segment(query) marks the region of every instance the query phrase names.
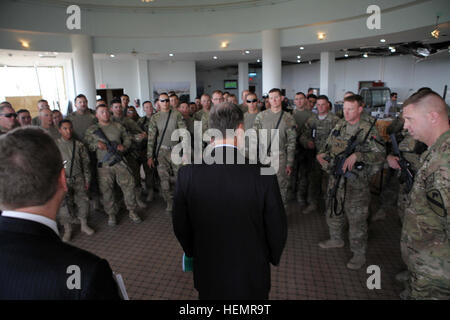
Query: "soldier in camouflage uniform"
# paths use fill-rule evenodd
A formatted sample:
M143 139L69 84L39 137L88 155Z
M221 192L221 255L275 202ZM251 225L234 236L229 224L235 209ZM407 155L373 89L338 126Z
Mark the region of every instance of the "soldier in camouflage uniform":
M132 172L135 183L136 202L140 208L145 208L146 204L141 201L140 197L141 193L141 189L140 166L144 160L140 158L139 145L147 138L147 133L143 131L135 121L128 117L126 117L122 111L122 102L118 99L112 99L110 110L113 114L112 121L120 123L126 130L129 135L132 139L132 143L130 147L127 151L125 155L128 164Z
M409 299L450 299L450 217L448 211L450 207L450 129L445 101L436 93L430 90L423 90L416 93L406 100L403 105L403 116L405 120L405 127L413 138L426 144L429 148L421 156L422 165L417 173L410 196L411 201L406 209L402 228L401 245L402 256L407 265L411 275L409 283L410 288Z
M90 198L94 200L93 203L93 210L101 208L100 200L100 196L99 187L97 183L98 180L96 175L97 173L97 166L96 168L97 161L95 153L89 150L89 146L85 140L85 134L88 128L98 122L94 114L91 113L88 107L88 101L85 95L81 94L78 94L74 101L74 104L77 110L67 115L66 119L71 121L73 128L73 137L79 141L83 142L88 152L90 159L91 171L92 175L91 184L89 191Z
M40 126L41 124L40 115L39 115L42 110L46 109L50 109L50 107L48 104L47 100L42 99L38 101L37 105L38 113L39 113L38 116L34 117L32 120L32 125L35 126Z
M201 104L202 108L196 112L194 113L193 117L195 121L201 121L204 112L209 112L211 108L211 99L209 95L207 94L203 94L201 97Z
M154 197L154 190L158 182L156 168L149 168L147 161L143 161L142 165L144 169L145 175L145 185L147 189L147 201L149 202L153 201ZM143 109L146 115L142 117L137 122L140 127L143 131L143 132L148 133L149 123L150 125L150 120L154 113L153 105L151 101L145 101L143 104ZM143 144L144 144L142 152L145 160L147 156L147 149L148 139L144 139Z
M99 185L103 198L103 203L104 209L109 217L108 223L111 227L116 225L116 218L119 209L115 198L114 200L114 185L116 180L123 193L126 206L129 212L129 216L133 222L140 223L141 219L135 212L137 208L135 189L135 183L130 169L124 161L124 159L117 161L116 155L124 152L132 145L132 139L127 132L124 126L117 122L111 121L110 117L109 108L105 105L99 105L96 109L96 115L98 120L98 124L91 125L86 132L85 139L88 144L91 151L96 151L96 155L99 162L97 166ZM107 141L99 136L96 132L99 128L103 131L105 135L111 143L116 144L115 146L117 153L108 152L107 147Z
M307 173L309 170L314 159L312 150L308 150L303 147L298 138L297 140L296 152L295 157L294 172L291 179L291 189L293 193L296 192L297 201L301 206L306 205L306 200L308 185ZM297 128L297 136L301 137L303 133L306 121L314 114L308 109L308 100L303 92L297 92L294 98L295 109L294 109L292 114L295 120Z
M64 227L64 232L63 241L68 242L72 235L72 223L81 223L81 231L89 235L93 234L95 231L88 226L87 221L89 210L89 199L87 194L90 184L91 177L89 156L83 143L72 138L73 128L70 120L61 120L58 125L61 138L57 139L56 143L61 153L64 164L67 182L68 192L62 206L59 211L59 221Z
M373 140L377 137L377 131L373 124L361 119L362 107L359 100L353 96L344 99L344 114L345 120L341 120L331 132L323 148L316 157L323 169L327 171L330 175L327 194L326 207L326 216L330 234L330 239L319 243L320 247L325 249L344 247L343 234L346 217L349 223L349 230L350 248L353 253L353 257L347 264L347 268L355 270L361 268L365 263L365 257L367 242L367 222L370 196L369 183L369 178L372 166L380 165L384 159L384 149ZM339 157L347 147L351 137L355 137L358 143L354 152L345 159L341 170L349 177L342 176L338 179L334 174L334 168ZM337 193L333 192L337 184Z
M60 134L57 128L53 125L52 111L49 110L51 109L43 109L40 113L40 127L54 139L55 141L60 138Z
M275 129L278 121L282 117L278 127L279 133L279 167L277 173L277 177L284 205L286 208L288 199L287 197L289 178L292 173L294 162L295 152L297 133L295 120L289 113L282 111L282 97L280 89L272 89L269 93L269 97L271 109L259 113L256 117L253 128L257 132L259 138L259 130L264 129L268 131L266 145L269 146L271 137L271 129ZM271 150L272 153L276 155L277 150Z
M250 129L254 127L253 126L255 120L258 113L257 102L257 98L256 94L252 93L250 93L246 96L246 100L243 103L247 105L247 107L248 111L244 113L244 130Z
M151 117L148 132L148 143L147 150L148 166L151 168L156 168L161 181L161 187L162 195L167 204L166 211L171 212L173 203L173 195L170 189L170 177L172 174L175 180L177 178L178 166L173 163L171 159L171 150L178 143L171 140L172 132L177 129L187 129L182 115L179 111L170 109L168 94L162 93L159 97L159 103L161 107L161 111ZM163 138L162 135L167 121L168 124ZM155 160L157 149L160 144L160 148L157 158ZM156 165L156 160L159 163Z
M318 111L318 115L315 114L307 120L302 134L300 138L300 142L305 149L314 150L320 150L325 149L326 141L330 133L340 119L337 116L330 112L329 107L328 97L324 95L320 95L317 100L316 104ZM323 201L322 197L323 191L323 185L325 185L325 190L328 183L328 174L323 171L319 163L314 159L308 174L309 187L308 194L308 200L309 206L302 212L306 214L313 212L318 209L318 203Z
M16 125L16 121L15 121L17 116L14 109L9 105L3 103L0 107L0 135L4 134L13 129Z

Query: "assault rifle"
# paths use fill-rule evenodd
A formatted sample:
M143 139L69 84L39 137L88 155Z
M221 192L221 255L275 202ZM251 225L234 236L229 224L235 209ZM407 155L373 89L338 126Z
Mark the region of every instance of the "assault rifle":
M390 137L392 144L393 152L394 156L398 157L399 158L398 163L401 169L401 173L399 179L400 184L405 184L404 189L406 193L409 193L412 188L414 180L414 173L412 169L411 170L411 165L402 155L399 149L395 134L391 134Z

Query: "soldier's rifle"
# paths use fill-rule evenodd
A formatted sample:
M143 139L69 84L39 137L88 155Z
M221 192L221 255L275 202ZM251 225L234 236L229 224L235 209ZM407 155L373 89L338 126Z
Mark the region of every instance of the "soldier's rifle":
M357 146L364 143L367 139L369 135L377 120L375 120L367 132L363 140L360 142L357 141L357 137L363 129L359 129L348 141L347 145L344 151L338 154L335 159L335 164L333 168L332 173L336 181L333 187L330 191L330 201L334 201L331 207L331 216L334 212L336 216L338 216L343 213L343 203L341 210L337 213L337 201L336 197L340 182L342 177L347 178L353 178L359 176L355 172L347 170L344 173L343 168L345 162L348 157L355 153ZM362 170L365 164L361 162L355 162L354 168L358 170Z
M403 156L399 149L395 134L391 134L390 137L392 143L393 155L399 158L398 163L401 169L401 173L399 179L400 184L405 184L404 189L406 193L409 193L412 188L414 181L414 173L412 169L411 170L411 165Z

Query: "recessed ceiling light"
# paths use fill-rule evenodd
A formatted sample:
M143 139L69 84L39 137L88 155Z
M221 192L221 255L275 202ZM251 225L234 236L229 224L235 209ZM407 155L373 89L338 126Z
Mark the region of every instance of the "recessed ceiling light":
M169 56L172 57L175 55L173 53L169 53Z
M302 60L297 60L297 63L300 63L301 61Z
M302 46L301 45L299 49L301 50L304 50L304 47Z
M250 52L251 51L247 50L246 49L245 54L250 54Z
M24 40L20 40L22 47L27 48L29 48L30 47L29 42Z
M110 54L110 57L113 58L116 56L114 54Z
M368 58L368 54L366 53L364 53L363 56L364 58Z
M391 52L392 53L396 52L396 51L395 47L391 47L393 46L389 47L389 49Z
M227 48L229 43L228 41L225 41L221 42L221 48Z
M323 32L318 32L317 34L318 40L324 40L326 36L327 35Z
M213 59L217 60L219 58L217 56L213 56Z
M297 59L301 59L301 56L299 55L298 54Z
M259 59L257 59L257 62L260 63L262 61ZM449 50L450 52L450 49Z
M350 55L346 53L344 56L345 56L346 58Z
M380 39L380 42L385 43L387 41L384 39Z

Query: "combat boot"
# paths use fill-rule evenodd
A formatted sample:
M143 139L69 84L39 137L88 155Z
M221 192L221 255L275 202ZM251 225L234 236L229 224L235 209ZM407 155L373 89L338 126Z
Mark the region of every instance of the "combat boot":
M81 231L87 234L87 235L91 235L95 233L95 231L91 228L89 227L87 223L87 219L83 218L85 219L80 219L81 225Z
M62 239L63 242L69 242L71 238L72 230L72 228L71 224L64 224L64 235Z
M142 201L139 196L136 196L136 202L139 208L141 209L145 209L147 206L147 204Z
M353 270L357 270L361 268L366 262L366 259L364 254L354 254L352 258L347 264L347 268Z
M146 199L147 201L148 202L152 202L154 198L154 192L153 188L151 188L148 190L148 194Z
M326 249L337 248L341 248L345 246L345 244L343 240L341 239L328 239L330 240L323 241L318 244L320 248Z
M138 224L142 222L141 218L132 210L129 211L129 216L130 218L133 222Z
M408 270L404 270L404 271L399 272L401 273L396 274L395 279L396 281L401 282L407 282L409 280L410 274L409 276L409 272Z
M166 211L168 212L172 212L172 201L168 201L167 204Z
M309 214L314 212L318 209L316 204L315 203L311 203L301 212L304 214Z
M116 226L116 224L117 224L115 215L109 215L108 224L110 226Z

